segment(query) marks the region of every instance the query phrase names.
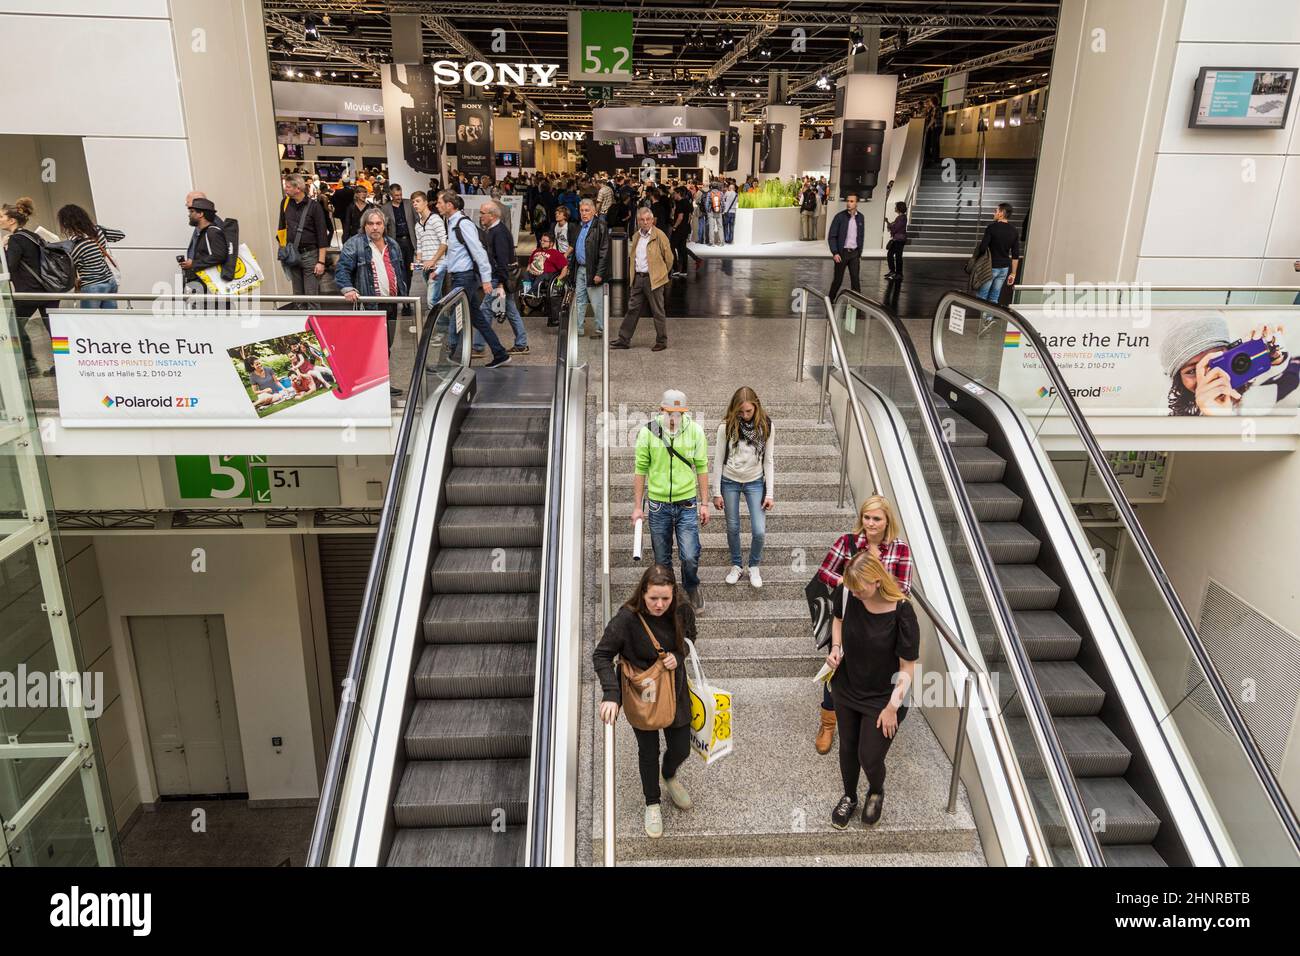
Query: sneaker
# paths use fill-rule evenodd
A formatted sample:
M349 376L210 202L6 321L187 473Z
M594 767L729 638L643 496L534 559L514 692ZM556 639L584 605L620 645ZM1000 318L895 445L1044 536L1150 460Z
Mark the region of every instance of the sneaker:
M445 338L440 334L435 334L430 341L433 346L438 346L442 344Z
M891 272L887 272L884 276L885 279L888 280L895 278L895 273Z
M705 606L705 600L699 588L698 587L687 592L689 599L694 610L699 611L703 610Z
M865 825L875 825L880 819L883 809L884 795L880 793L871 792L865 801L862 818Z
M611 342L609 347L612 349L624 349L622 350L630 349L630 343L620 340L616 340Z
M494 369L511 363L511 358L509 353L508 353L500 358L494 358L483 367L489 369Z
M523 354L527 354L530 350L528 345L524 344L525 345L515 345L508 349L508 353L512 355Z
M592 329L588 334L590 338L595 339L599 339L603 337L604 333L604 329Z
M736 585L740 579L743 572L741 567L737 565L733 565L726 576L725 580L728 585Z
M843 795L831 815L831 822L834 827L841 830L846 829L857 808L857 802L855 798L849 795Z
M668 347L666 343L656 343L651 350L653 352L657 352L665 350Z
M646 835L652 839L656 839L662 836L663 830L661 807L658 803L646 807L645 812L645 819L644 823Z
M674 778L664 780L663 787L673 803L678 809L687 810L691 809L693 805L692 799L684 786L675 776Z
M761 576L759 566L750 566L749 570L750 584L756 589L762 588L763 582Z

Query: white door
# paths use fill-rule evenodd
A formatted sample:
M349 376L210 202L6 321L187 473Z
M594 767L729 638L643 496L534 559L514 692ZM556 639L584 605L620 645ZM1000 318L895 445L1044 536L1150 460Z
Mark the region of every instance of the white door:
M130 617L129 624L158 791L161 796L216 794L243 792L246 787L223 618L216 616Z

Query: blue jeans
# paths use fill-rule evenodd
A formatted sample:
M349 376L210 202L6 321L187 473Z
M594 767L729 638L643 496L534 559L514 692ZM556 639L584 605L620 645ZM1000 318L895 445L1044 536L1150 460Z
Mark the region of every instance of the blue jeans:
M1000 268L993 268L991 278L981 286L977 293L977 297L997 305L1005 280L1009 273L1009 266Z
M469 314L465 317L475 327L473 346L476 351L485 347L484 338L480 326L480 311L483 297L480 278L475 270L467 270L462 272L447 273L444 282L450 282L445 286L448 293L455 289L464 289L469 300ZM449 319L447 331L447 342L450 351L456 351L460 343L460 332L455 328L454 320ZM491 324L487 323L487 329L491 333ZM496 341L494 332L491 338Z
M527 336L514 294L507 292L505 298L505 315L511 326L514 336L514 345L520 347L527 346ZM490 324L494 317L492 302L494 297L485 297L480 310ZM493 281L493 290L501 288L501 282Z
M732 566L746 567L742 560L741 535L740 498L744 496L751 521L751 538L749 567L760 567L765 537L765 513L762 508L765 486L763 478L743 483L723 477L721 481L721 490L724 501L727 534Z
M723 213L723 227L724 243L731 244L734 239L734 228L736 216L735 212Z
M655 561L668 567L672 565L674 533L681 560L681 584L689 593L699 586L698 569L700 548L697 504L695 498L687 502L672 503L649 500L647 514Z
M707 215L701 211L698 215L696 242L699 244L705 244L707 231Z
M119 287L117 281L112 278L107 281L83 285L79 291L85 293L116 293ZM79 307L83 309L118 309L117 302L112 300L81 300Z
M590 303L594 315L595 327L598 332L603 332L605 288L603 284L588 287L587 271L586 266L578 266L574 286L574 292L572 320L576 322L578 335L583 335L587 304Z

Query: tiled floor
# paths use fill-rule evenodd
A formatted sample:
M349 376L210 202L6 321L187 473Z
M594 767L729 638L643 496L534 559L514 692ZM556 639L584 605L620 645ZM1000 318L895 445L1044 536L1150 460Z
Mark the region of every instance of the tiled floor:
M122 863L127 866L247 866L251 867L304 866L316 807L288 808L249 808L247 801L222 800L207 802L167 801L160 803L158 811L142 813L121 842Z

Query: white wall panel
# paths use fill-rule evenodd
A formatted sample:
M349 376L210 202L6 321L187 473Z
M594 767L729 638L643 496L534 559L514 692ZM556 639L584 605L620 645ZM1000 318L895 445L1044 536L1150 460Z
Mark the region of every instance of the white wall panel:
M1286 130L1248 130L1234 129L1220 131L1188 128L1196 78L1201 67L1300 67L1300 43L1179 43L1176 56L1159 152L1278 154L1286 152L1300 107L1293 96ZM1257 35L1265 28L1256 22L1253 27Z
M1155 286L1179 285L1208 286L1223 285L1226 289L1259 284L1260 259L1151 258L1142 257L1138 260L1137 281Z
M1300 291L1300 274L1295 271L1294 265L1295 261L1300 260L1300 248L1292 257L1279 259L1268 259L1262 260L1259 284L1263 285L1296 287Z
M122 279L118 290L123 293L151 293L155 282L165 282L177 292L181 289L180 271L177 266L175 256L186 252L187 239L177 244L174 248L139 250L113 248L113 254L119 265ZM148 302L136 302L133 308L149 308ZM125 308L127 303L119 303L119 308Z
M1185 42L1223 43L1228 42L1255 42L1265 37L1271 41L1300 43L1300 5L1293 0L1233 0L1229 3L1224 0L1187 0L1180 39Z
M13 38L0 62L0 132L64 135L184 136L170 22L163 20L0 15L0 37Z
M185 195L193 188L186 143L182 140L89 138L85 142L86 162L99 221L128 233L118 248L164 248L184 252L191 230L186 224ZM213 196L218 212L222 211L221 196Z
M1262 257L1283 168L1282 157L1254 155L1253 182L1243 176L1243 156L1167 154L1158 157L1141 251L1143 257Z
M29 13L53 16L114 17L125 17L166 19L168 15L167 0L0 0L0 13Z
M1276 204L1276 211L1272 220L1265 255L1271 257L1283 257L1300 258L1300 156L1293 155L1286 158Z

